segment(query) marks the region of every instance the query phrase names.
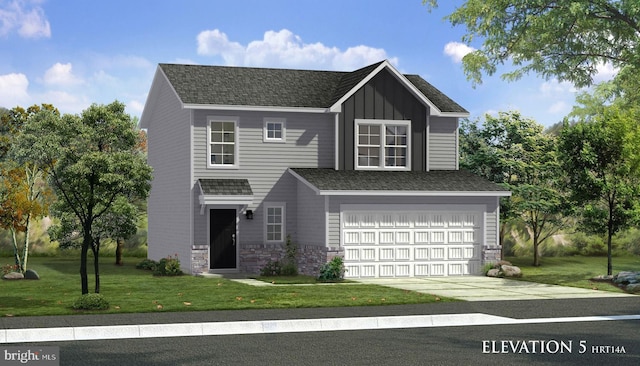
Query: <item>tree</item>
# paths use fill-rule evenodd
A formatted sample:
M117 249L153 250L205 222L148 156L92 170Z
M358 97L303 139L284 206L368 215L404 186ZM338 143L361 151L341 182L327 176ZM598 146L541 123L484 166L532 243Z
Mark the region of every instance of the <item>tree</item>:
M462 40L469 45L477 38L481 38L483 43L481 48L463 57L463 66L468 79L476 83L481 83L483 73L494 75L497 66L510 61L518 68L503 75L506 80L516 80L527 73L533 71L548 79L554 77L561 81L568 81L579 87L591 85L599 66L609 63L614 67L640 69L640 6L637 0L560 0L556 1L540 0L468 0L445 18L455 25L464 25L467 31ZM422 0L430 9L438 5L436 0Z
M461 166L470 170L512 191L512 199L501 199L500 212L501 216L500 243L503 244L509 222L516 219L521 219L531 233L534 249L534 265L539 265L539 246L562 226L562 195L559 188L558 181L560 176L555 151L554 137L543 133L543 127L532 120L521 116L518 112L500 112L497 117L486 115L484 124L480 127L475 123L463 123L460 134Z
M640 219L638 200L640 196L640 153L637 148L640 144L640 128L637 122L640 115L636 109L624 109L614 105L605 107L588 122L581 121L571 126L566 122L561 134L558 148L564 170L568 173L568 182L572 200L578 207L582 207L582 217L581 226L588 231L597 234L607 234L607 274L612 275L612 238L615 233L628 227Z
M0 227L11 232L15 264L20 272L24 273L27 269L30 241L30 231L33 220L45 216L52 198L51 190L45 182L46 168L34 162L26 160L19 164L12 160L13 141L18 137L24 124L41 110L46 110L54 114L59 114L56 108L49 104L42 104L42 106L34 105L26 109L19 107L14 108L3 113L0 119ZM20 244L18 238L18 233L23 233L23 238Z
M49 169L49 181L58 199L52 206L52 210L65 224L69 231L78 228L82 236L80 269L82 294L88 294L87 261L88 250L92 249L97 257L96 237L103 237L97 233L104 232L109 214L118 215L117 204L123 200L146 199L150 188L151 170L144 156L137 147L139 143L139 136L130 116L124 113L124 105L116 101L108 105L92 105L80 115L65 115L60 117L46 111L38 114L24 126L23 132L17 142L21 158L35 160ZM100 290L98 281L96 291Z

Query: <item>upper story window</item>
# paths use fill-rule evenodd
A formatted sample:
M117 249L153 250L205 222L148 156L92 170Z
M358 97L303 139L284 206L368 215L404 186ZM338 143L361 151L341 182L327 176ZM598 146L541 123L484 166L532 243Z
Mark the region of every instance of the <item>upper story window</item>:
M286 142L286 120L281 118L264 118L263 139L264 142Z
M208 132L208 155L209 157L208 166L218 168L238 168L238 119L235 117L209 117Z
M410 121L380 120L367 120L357 119L355 136L356 140L355 146L356 152L356 169L387 169L410 170Z

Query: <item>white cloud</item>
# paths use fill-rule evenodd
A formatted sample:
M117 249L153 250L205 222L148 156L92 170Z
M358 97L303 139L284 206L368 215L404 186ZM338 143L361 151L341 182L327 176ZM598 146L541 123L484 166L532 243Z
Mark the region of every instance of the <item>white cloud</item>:
M445 45L443 53L448 56L456 63L460 63L465 55L472 52L476 50L476 49L465 44L458 42L450 42Z
M556 79L543 82L540 86L539 89L543 96L549 96L553 97L554 96L572 94L576 93L577 89L573 85L573 84L567 81L560 82Z
M29 82L25 74L18 73L12 73L10 74L0 75L0 100L1 106L9 109L19 105L23 105L29 98L28 90Z
M619 72L619 68L614 67L611 63L599 63L596 67L597 73L594 77L594 81L597 83L610 80L614 78L617 74Z
M6 36L15 31L22 37L27 38L51 38L51 28L43 9L39 6L37 1L19 0L15 0L7 3L0 3L0 36Z
M50 68L45 72L44 78L44 82L47 84L61 85L64 86L71 85L75 85L83 83L83 80L73 74L72 69L72 63L61 64L63 63L56 63Z
M558 115L564 115L568 114L571 110L571 108L569 104L565 101L561 100L554 103L549 107L547 111L551 114Z
M234 41L230 41L227 35L218 29L202 31L197 37L198 54L210 56L221 56L227 65L238 66L248 66L271 67L278 66L300 68L320 68L338 70L351 70L386 59L397 65L398 58L389 58L385 50L362 45L351 47L343 51L336 47L329 47L319 42L309 44L302 41L301 37L284 28L278 32L270 30L264 33L263 39L249 42L246 46Z

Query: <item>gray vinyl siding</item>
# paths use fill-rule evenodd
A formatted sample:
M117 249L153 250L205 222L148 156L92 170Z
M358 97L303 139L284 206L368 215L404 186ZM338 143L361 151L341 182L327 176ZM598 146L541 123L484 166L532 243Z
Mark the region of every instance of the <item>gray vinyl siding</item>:
M326 242L325 235L326 235L325 212L325 197L318 195L310 188L298 180L297 187L297 239L299 244L310 245L325 246Z
M485 205L485 245L497 245L496 224L498 206L496 197L396 197L356 196L331 196L329 203L328 223L329 229L328 247L338 247L340 244L340 206L343 204L379 204L381 210L384 209L384 205L394 204L395 205L460 205ZM429 206L425 206L427 210Z
M411 94L404 84L400 83L389 71L383 70L369 81L342 104L342 112L339 116L339 170L353 170L355 163L354 151L355 135L355 119L411 120L411 170L426 170L426 148L425 144L427 107Z
M457 169L457 129L458 127L457 118L453 117L437 117L431 116L429 120L429 150L428 154L429 160L429 170L453 170Z
M260 244L264 242L264 202L286 203L286 233L292 235L292 239L297 240L297 179L285 171L290 167L334 168L334 117L329 114L254 112L239 112L207 110L195 110L194 114L193 151L194 180L202 178L221 178L248 179L254 195L253 203L246 208L254 211L254 220L248 220L242 215L239 224L239 238L246 244ZM239 125L238 139L239 163L238 169L217 169L207 167L207 120L209 116L224 116L237 117ZM264 117L286 118L286 143L263 142ZM195 238L199 241L206 240L206 215L200 215L197 193L193 196L195 204L193 209Z
M148 120L148 162L154 168L152 186L148 202L148 257L157 260L163 257L178 254L184 270L190 269L191 231L190 221L191 207L190 176L190 112L183 110L173 91L162 75L158 73L155 81L156 107L152 110L153 114L145 116Z

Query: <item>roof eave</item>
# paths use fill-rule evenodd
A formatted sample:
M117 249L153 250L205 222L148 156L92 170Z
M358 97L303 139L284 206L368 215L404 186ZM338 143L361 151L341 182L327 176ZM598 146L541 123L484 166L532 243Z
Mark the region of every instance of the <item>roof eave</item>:
M294 112L317 113L327 113L330 111L326 108L306 107L271 106L261 106L239 105L203 104L188 103L183 105L184 109L204 110L208 109L223 110L246 111L257 111L280 112Z
M379 66L363 79L331 106L329 108L330 112L338 113L341 112L342 104L358 90L361 88L383 69L386 68L393 74L395 78L406 86L409 91L425 105L429 107L430 115L439 116L460 117L464 118L469 116L469 113L457 112L443 112L430 100L412 83L394 67L390 64L388 60L384 60Z
M401 196L446 197L507 197L511 196L511 192L507 191L400 191L378 190L324 190L318 189L317 191L319 195L338 196Z

